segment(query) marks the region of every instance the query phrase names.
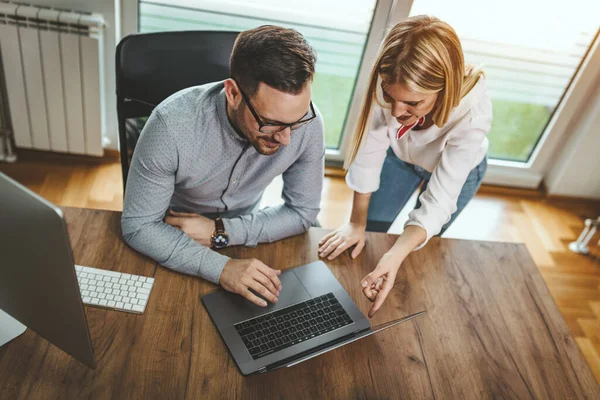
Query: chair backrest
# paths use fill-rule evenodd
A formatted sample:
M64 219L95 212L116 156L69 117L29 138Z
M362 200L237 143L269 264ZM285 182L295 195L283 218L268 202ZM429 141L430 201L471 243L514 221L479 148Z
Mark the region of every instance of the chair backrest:
M239 32L207 31L180 31L129 35L121 40L116 51L116 87L120 150L124 189L133 152L143 125L155 106L174 93L185 88L226 79L229 77L229 60L232 49Z

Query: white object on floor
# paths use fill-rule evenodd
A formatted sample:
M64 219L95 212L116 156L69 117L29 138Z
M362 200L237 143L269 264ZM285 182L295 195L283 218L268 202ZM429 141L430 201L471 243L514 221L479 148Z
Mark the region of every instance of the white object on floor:
M77 265L75 265L77 277L83 302L86 305L111 309L133 313L142 314L145 310L150 294L154 284L154 278L129 274Z
M600 224L600 216L596 220L586 219L584 229L576 241L569 244L569 249L574 252L582 254L589 254L589 249L588 244L594 235L597 229ZM599 243L600 246L600 240Z

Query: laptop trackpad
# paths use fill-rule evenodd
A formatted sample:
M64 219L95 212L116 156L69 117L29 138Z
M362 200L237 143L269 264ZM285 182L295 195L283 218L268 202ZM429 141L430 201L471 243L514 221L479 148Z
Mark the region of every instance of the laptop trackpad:
M279 277L282 284L283 288L280 292L279 300L275 305L267 300L267 307L262 307L255 305L239 295L235 295L233 307L231 307L237 314L241 318L246 319L274 311L304 301L309 300L311 297L298 278L292 270L281 273Z

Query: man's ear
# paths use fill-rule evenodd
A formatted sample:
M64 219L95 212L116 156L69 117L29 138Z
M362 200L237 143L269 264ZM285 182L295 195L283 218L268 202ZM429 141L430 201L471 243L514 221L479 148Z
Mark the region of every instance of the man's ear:
M239 88L237 84L233 79L229 78L224 81L225 94L227 99L228 104L233 108L236 109L238 108L242 100L242 97Z

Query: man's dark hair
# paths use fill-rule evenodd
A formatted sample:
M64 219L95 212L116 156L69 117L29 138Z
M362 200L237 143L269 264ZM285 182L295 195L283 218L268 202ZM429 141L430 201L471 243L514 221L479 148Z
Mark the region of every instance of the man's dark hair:
M241 32L235 42L230 59L230 72L231 76L248 96L252 96L256 91L260 81L282 92L296 94L300 92L313 77L315 71L316 55L314 51L301 34L294 30L270 25L266 25L257 28Z

